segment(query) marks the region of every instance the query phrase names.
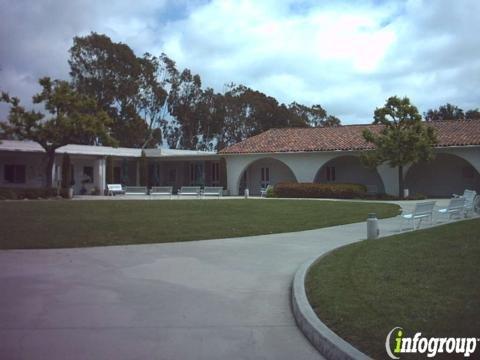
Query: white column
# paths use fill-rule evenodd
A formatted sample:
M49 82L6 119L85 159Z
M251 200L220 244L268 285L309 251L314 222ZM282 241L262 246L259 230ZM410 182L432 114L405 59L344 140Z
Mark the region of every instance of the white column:
M100 158L95 160L94 167L94 173L95 185L99 190L101 195L103 195L105 190L106 176L106 162L104 158Z

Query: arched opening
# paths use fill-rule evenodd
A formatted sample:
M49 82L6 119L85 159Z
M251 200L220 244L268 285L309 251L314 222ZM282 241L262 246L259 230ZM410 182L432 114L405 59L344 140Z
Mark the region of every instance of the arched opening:
M422 194L433 197L449 197L453 194L462 194L465 189L480 191L480 174L468 161L456 155L442 153L444 154L437 154L435 158L429 162L420 162L411 166L406 174L405 183L411 194Z
M242 173L239 180L239 194L243 194L246 188L248 188L251 195L259 195L262 188L265 188L269 185L275 185L281 182L297 182L295 175L287 165L281 161L273 158L264 158L257 160L248 165Z
M383 182L376 169L371 169L367 168L361 163L360 158L356 156L347 155L337 157L324 164L318 171L314 180L315 183L351 183L362 184L366 186L369 193L376 194L380 194L385 192Z

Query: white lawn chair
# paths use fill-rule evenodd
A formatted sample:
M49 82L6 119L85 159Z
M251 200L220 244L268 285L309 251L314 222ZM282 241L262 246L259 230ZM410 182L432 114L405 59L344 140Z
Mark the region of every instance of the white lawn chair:
M404 214L401 215L402 219L400 226L400 231L404 230L403 229L403 223L411 221L412 229L415 229L415 220L419 220L417 228L420 228L421 223L423 219L430 219L430 225L433 221L433 212L436 201L427 201L429 202L416 203L415 207L413 212Z
M273 187L272 185L267 185L266 188L261 188L261 189L260 193L261 197L266 197L269 190L274 188Z
M172 199L173 187L171 186L153 186L150 191L150 195L153 196L169 196L171 200Z
M448 221L449 220L455 215L459 217L463 215L465 207L465 198L461 197L456 197L458 198L452 198L446 208L442 208L437 210L437 214L440 216L446 216ZM439 219L437 219L438 223Z
M475 209L477 192L473 190L466 189L463 195L459 195L453 194L453 196L459 198L463 198L465 199L464 210L464 216L467 217L470 212L474 213Z

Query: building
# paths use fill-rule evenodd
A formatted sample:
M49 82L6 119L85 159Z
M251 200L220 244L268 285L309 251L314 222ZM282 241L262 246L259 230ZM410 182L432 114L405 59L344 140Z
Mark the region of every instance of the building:
M141 149L99 146L79 145L68 145L57 149L55 163L52 175L54 186L59 186L61 178L61 169L63 154L69 154L71 161L71 176L75 195L96 193L103 194L105 190L107 181L107 167L112 166L111 183L120 183L127 186L140 186L140 167ZM217 186L221 185L223 167L217 154L213 152L161 149L146 149L145 154L148 160L149 181L151 186L173 186L175 191L182 186L196 185ZM46 168L47 161L44 150L39 144L29 141L22 141L2 140L0 144L0 187L19 187L32 188L45 186ZM225 185L227 180L222 180Z
M313 183L317 182L358 183L366 185L369 192L398 195L398 170L384 164L371 171L362 165L359 157L361 153L374 148L363 139L362 132L367 128L373 131L380 131L381 125L348 125L334 128L306 128L272 129L222 150L218 153L227 160L228 188L231 194L241 193L247 187L251 193L259 193L261 187L285 181ZM448 121L429 123L437 130L438 144L435 149L436 158L428 163L420 163L404 168L405 187L413 194L420 193L430 196L450 196L454 193L461 193L467 188L480 192L480 121Z
M359 158L361 153L372 149L372 145L365 142L361 133L366 127L377 132L381 127L376 125L348 125L334 128L306 128L272 129L215 153L199 151L158 149L146 149L145 154L148 161L150 186L173 186L175 191L182 186L196 185L213 186L223 186L232 195L242 194L247 187L251 194L258 194L261 188L281 182L303 182L358 183L366 185L369 192L398 195L398 170L384 164L373 170L363 167ZM412 194L419 193L429 196L449 196L453 193L461 193L467 188L480 192L480 121L449 121L430 123L437 131L439 142L435 149L436 158L432 161L404 167L405 186ZM107 171L111 171L110 177L112 182L132 186L139 185L141 149L78 145L68 145L58 149L53 174L54 184L59 185L63 153L71 156L71 169L75 194L104 193L107 181ZM0 187L40 187L45 185L46 158L42 148L35 142L3 140L0 144Z

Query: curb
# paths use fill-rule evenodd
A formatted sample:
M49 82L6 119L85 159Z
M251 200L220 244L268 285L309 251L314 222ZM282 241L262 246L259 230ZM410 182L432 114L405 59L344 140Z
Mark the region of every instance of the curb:
M308 301L305 288L305 277L310 267L332 251L330 251L317 258L309 261L303 264L297 271L294 277L292 287L292 309L296 324L313 346L327 359L343 360L372 359L341 338L325 325L316 315Z

